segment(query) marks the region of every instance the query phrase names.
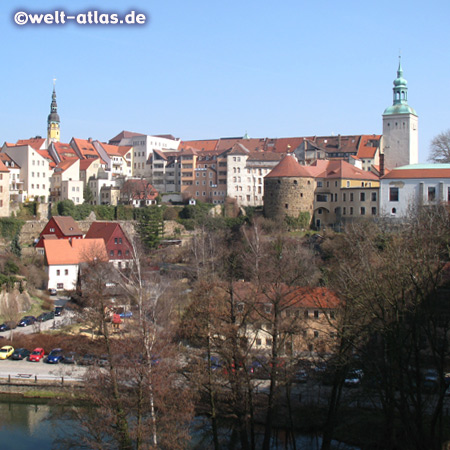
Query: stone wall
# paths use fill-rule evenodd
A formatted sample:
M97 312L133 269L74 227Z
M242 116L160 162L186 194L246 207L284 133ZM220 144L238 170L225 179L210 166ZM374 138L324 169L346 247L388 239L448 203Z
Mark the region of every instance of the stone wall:
M279 178L266 178L264 189L264 212L266 217L274 219L279 219L285 216L289 216L294 218L298 218L300 213L309 212L311 221L313 216L314 196L314 181L312 178L294 177L281 177Z

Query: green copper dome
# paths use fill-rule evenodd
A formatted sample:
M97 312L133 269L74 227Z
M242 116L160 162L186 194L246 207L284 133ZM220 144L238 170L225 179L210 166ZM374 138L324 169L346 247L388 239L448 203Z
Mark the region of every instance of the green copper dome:
M418 116L416 112L413 108L408 105L407 96L408 92L407 81L403 76L403 72L401 64L401 60L399 60L399 66L397 72L397 78L393 81L394 86L393 91L393 105L388 107L384 112L383 115L408 114L412 114Z

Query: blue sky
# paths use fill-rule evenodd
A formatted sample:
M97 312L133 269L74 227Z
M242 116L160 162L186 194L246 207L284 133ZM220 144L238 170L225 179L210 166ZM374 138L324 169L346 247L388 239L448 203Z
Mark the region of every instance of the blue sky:
M46 134L46 122L50 107L52 79L57 78L58 111L61 118L61 140L66 143L73 137L107 140L124 129L149 134L172 134L183 139L204 139L248 134L252 137L283 137L340 134L381 134L383 109L392 104L392 82L396 76L399 51L409 90L409 103L419 114L420 161L427 161L430 139L450 127L449 114L450 86L448 82L450 29L447 22L450 15L450 3L443 0L430 2L412 1L407 3L382 0L376 2L323 0L238 1L168 0L153 2L139 0L78 2L29 0L2 0L0 4L1 105L0 120L0 143ZM48 12L56 9L75 14L89 9L123 14L135 10L147 14L146 26L83 26L70 23L63 26L17 26L12 22L15 11Z

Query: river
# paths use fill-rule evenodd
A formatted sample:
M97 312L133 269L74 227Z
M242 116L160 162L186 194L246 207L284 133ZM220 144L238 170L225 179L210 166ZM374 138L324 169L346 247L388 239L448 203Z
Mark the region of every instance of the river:
M47 450L64 449L65 447L61 440L68 436L76 427L76 421L62 420L60 418L67 407L54 405L46 401L17 399L2 397L0 401L0 450ZM193 425L193 437L189 450L205 450L211 448L211 442L208 423L197 417ZM300 450L320 450L320 438L313 436L297 435L295 449ZM290 448L285 446L285 441L283 433L274 431L275 438L272 448L274 450ZM335 443L335 449L344 450L354 450L357 448Z

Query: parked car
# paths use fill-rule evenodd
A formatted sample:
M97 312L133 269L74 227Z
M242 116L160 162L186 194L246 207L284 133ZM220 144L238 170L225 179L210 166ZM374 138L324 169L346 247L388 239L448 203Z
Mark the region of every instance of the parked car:
M62 358L60 362L66 364L75 364L78 362L79 358L78 354L75 352L67 352L69 353L65 353L63 358Z
M0 324L0 332L5 331L11 330L16 328L17 324L14 322L11 321Z
M94 365L96 361L96 359L95 355L89 354L85 354L79 359L78 364L87 366L90 365Z
M49 295L53 296L57 295L57 290L53 288L49 288L48 291Z
M13 354L14 350L15 349L11 346L2 346L4 347L0 348L0 359L6 360L8 358Z
M62 306L58 306L56 307L55 307L54 311L54 315L57 316L61 316L63 312L64 308Z
M298 383L305 383L307 382L309 377L307 371L302 369L300 369L295 373L293 378L293 382Z
M14 351L11 357L11 359L16 360L24 360L28 358L31 353L28 349L24 348L19 348Z
M50 311L52 312L44 312L37 317L37 321L42 322L46 321L51 320L53 319L55 315L54 311Z
M23 327L31 325L35 323L37 319L33 316L25 316L19 321L18 326Z
M57 349L53 349L48 355L46 359L46 362L50 364L57 364L64 358L63 351L61 348L55 348Z
M348 387L355 387L360 385L363 377L363 371L359 369L355 369L350 371L344 381L344 385Z
M42 359L44 358L45 353L43 348L35 348L31 353L29 357L28 358L29 361L34 362L38 362Z
M107 367L109 364L109 360L108 355L102 355L98 358L97 363L97 365L100 367Z
M133 315L132 311L123 311L123 312L119 314L120 318L131 318Z

